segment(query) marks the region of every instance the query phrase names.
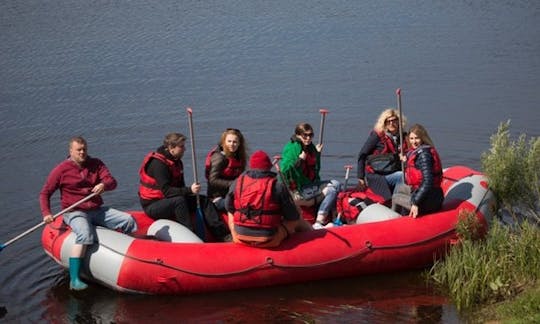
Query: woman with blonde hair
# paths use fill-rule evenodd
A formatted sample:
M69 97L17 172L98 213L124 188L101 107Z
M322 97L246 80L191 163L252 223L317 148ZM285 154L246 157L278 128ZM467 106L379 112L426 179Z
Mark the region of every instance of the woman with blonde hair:
M399 155L401 143L400 129L405 126L406 122L405 116L401 115L401 126L399 118L399 111L392 108L387 108L379 116L373 128L359 153L357 162L358 190L364 190L369 186L374 192L382 197L387 201L391 199L393 191L396 185L402 182L403 175ZM406 143L404 143L404 149L406 149Z
M221 135L219 143L208 154L205 163L205 174L208 181L207 195L214 203L219 211L224 211L225 207L223 203L223 199L229 191L229 187L238 176L246 169L247 157L247 152L246 143L243 135L238 129L228 128Z

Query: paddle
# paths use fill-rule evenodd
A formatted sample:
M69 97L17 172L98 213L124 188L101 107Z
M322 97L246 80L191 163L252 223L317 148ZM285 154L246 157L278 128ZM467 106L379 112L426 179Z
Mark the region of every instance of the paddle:
M327 115L328 111L327 109L320 109L321 116L320 129L318 143L321 144L323 143L323 137L325 121L326 113Z
M347 189L350 171L353 167L352 165L345 165L344 168L346 169L345 178L343 189L342 191L346 191ZM335 220L333 221L334 225L339 226L343 225L342 221L341 220L341 213L338 213Z
M194 182L198 184L198 177L196 159L194 134L192 116L193 113L191 108L187 106L186 110L188 114L188 119L190 135L191 146L192 162L193 166ZM196 205L197 203L196 212L195 227L196 233L204 242L205 238L205 234L204 215L203 211L201 207L200 198L199 194L197 192L196 197Z
M1 251L6 247L16 241L31 233L45 224L44 220L42 222L36 225L22 233L10 240L3 244L0 244L0 251ZM97 193L93 193L80 200L68 207L64 209L52 216L53 220L59 216L69 211L97 195Z
M346 191L347 189L349 177L350 170L354 167L351 165L345 165L344 168L346 169L345 178L343 189L343 191Z
M399 117L399 124L398 124L400 143L400 154L401 170L404 171L404 162L405 161L401 160L401 156L403 156L404 147L403 138L403 131L402 116L401 95L401 90L399 87L396 91L397 98L397 102ZM403 172L402 179L404 183L404 174Z

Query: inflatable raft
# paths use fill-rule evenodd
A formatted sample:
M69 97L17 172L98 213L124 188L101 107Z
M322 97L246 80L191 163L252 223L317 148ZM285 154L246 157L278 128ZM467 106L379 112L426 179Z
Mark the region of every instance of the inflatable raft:
M153 221L141 212L130 213L137 219L140 232L155 235L159 240L136 238L104 228L97 228L98 243L88 247L81 273L83 278L121 292L152 294L188 294L287 284L332 278L391 272L425 268L444 255L449 247L457 241L455 227L461 209L475 212L485 231L488 227L492 216L494 197L488 187L487 178L478 172L461 166L445 169L442 187L446 194L443 209L439 212L417 218L401 217L383 205L371 205L360 214L363 223L294 234L277 249L263 249L232 243L203 243L193 234L180 225L168 220ZM59 219L44 228L42 242L45 252L66 269L75 236Z

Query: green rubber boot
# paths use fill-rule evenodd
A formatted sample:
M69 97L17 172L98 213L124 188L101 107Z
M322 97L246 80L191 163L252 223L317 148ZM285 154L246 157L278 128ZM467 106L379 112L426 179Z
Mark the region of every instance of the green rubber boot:
M70 285L70 289L78 291L86 289L89 286L79 279L79 274L81 263L81 258L70 257L69 259L69 263Z

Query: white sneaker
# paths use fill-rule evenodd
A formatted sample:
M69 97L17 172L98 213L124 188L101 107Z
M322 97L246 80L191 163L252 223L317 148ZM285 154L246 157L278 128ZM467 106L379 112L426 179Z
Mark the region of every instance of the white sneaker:
M316 222L312 225L313 229L315 229L316 230L325 228L324 225L320 224L322 223Z

